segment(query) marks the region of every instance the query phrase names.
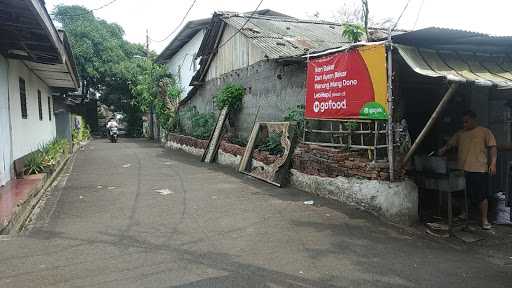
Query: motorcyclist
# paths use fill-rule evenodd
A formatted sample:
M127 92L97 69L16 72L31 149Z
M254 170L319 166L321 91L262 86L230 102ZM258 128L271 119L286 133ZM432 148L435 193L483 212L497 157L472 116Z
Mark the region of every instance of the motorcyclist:
M118 128L118 124L115 118L111 117L113 118L110 118L106 126L106 127L108 131L109 136L110 136L110 132L112 128Z

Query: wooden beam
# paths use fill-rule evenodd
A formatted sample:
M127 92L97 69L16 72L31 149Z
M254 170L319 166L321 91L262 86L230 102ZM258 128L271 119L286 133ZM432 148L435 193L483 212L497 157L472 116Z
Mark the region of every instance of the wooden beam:
M402 167L404 167L410 158L414 153L429 132L435 122L451 98L458 87L459 83L456 82L452 83L440 102L429 119L425 126L419 135L416 139L411 148L407 153L402 162Z

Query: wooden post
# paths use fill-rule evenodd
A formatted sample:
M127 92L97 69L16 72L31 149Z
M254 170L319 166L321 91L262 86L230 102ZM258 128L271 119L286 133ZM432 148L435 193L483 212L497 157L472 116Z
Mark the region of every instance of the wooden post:
M453 82L450 86L448 90L445 94L433 113L425 126L417 138L414 142L411 148L407 153L402 162L402 166L404 166L419 146L430 130L442 111L446 106L448 102L453 95L460 83Z

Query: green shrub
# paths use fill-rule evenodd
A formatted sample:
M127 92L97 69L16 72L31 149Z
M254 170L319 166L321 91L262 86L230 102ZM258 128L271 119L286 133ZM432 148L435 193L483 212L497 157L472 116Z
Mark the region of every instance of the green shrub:
M263 144L258 147L259 150L269 152L270 155L281 155L284 151L284 149L281 143L281 141L282 133L272 132Z
M25 174L35 174L47 171L51 168L57 164L62 155L67 155L69 152L69 144L66 139L56 138L45 144L41 145L39 149L31 153L25 160Z
M215 114L211 112L209 113L201 113L197 112L191 116L192 136L196 138L203 139L209 139L210 135L213 130L215 126Z
M304 133L304 116L305 106L303 105L298 105L294 108L289 110L287 115L283 118L284 121L291 122L295 122L297 126L296 127L296 131L295 131L298 137L302 138Z
M217 108L221 110L225 107L229 107L230 110L235 110L239 108L242 102L243 96L245 95L245 91L244 87L238 84L228 84L215 95L214 101Z
M42 152L38 150L29 155L25 160L25 169L24 173L28 175L41 173L45 170L44 163L44 156Z

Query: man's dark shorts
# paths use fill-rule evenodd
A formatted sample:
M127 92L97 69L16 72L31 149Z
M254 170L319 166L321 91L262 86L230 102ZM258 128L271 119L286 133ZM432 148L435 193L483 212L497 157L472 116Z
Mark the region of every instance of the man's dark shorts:
M470 199L472 204L477 204L486 199L490 198L489 191L489 174L484 172L465 172L466 187L469 199Z

